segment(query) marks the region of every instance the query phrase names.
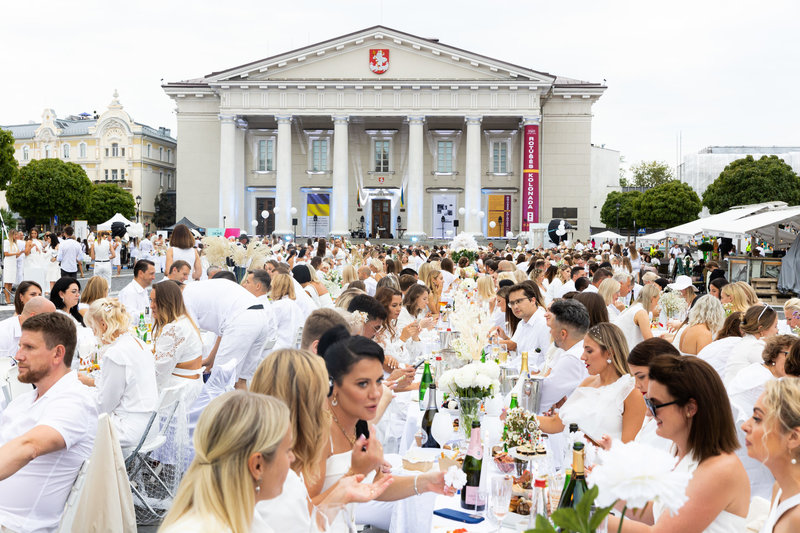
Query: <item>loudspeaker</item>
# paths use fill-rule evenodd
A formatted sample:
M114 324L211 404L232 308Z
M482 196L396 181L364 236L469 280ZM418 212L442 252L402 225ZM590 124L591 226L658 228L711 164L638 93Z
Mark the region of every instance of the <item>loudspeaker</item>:
M456 219L454 220L453 221L453 226L455 227L459 227L459 221L460 220Z
M293 218L292 221L292 225L294 226L298 225L298 220L297 218Z

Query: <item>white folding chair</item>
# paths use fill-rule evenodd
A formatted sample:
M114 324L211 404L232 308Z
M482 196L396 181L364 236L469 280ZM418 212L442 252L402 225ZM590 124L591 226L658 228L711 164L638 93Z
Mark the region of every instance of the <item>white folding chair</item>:
M14 365L6 369L4 376L1 369L0 372L0 382L3 382L4 396L6 396L7 403L19 396L33 390L32 385L23 383L19 381L18 376L19 371L18 366Z
M70 533L72 530L72 525L75 519L77 509L77 505L84 487L89 460L85 460L82 464L78 472L75 480L68 495L59 525L56 533ZM105 412L102 416L108 416Z

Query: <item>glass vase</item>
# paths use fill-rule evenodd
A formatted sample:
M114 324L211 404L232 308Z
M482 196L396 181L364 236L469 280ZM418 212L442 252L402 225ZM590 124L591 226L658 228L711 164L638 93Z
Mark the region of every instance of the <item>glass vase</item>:
M482 400L481 398L471 397L459 397L459 420L460 426L463 430L467 440L469 440L471 436L472 422L480 419L480 408Z

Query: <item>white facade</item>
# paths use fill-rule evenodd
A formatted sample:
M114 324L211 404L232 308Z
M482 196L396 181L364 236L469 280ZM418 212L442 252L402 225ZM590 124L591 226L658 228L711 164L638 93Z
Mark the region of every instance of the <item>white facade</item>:
M505 227L516 233L521 229L523 128L527 124L539 125L540 221L545 222L567 210L574 212L579 236L588 236L592 208L591 106L606 89L600 84L560 78L379 26L196 79L164 84L164 90L176 103L180 142L179 151L177 213L207 227L238 227L250 232L256 220L259 232L296 233L301 235L348 234L362 225L369 234L442 237L452 235L454 219L460 222L459 231L491 235ZM271 212L266 222L260 214L264 208ZM381 65L370 64L378 51Z
M592 145L591 150L591 211L590 222L592 227L605 227L599 217L607 196L610 192L622 190L619 184L620 170L620 152L601 146Z
M752 146L713 146L702 149L697 153L685 156L678 172L678 178L689 185L701 196L708 186L716 180L727 165L736 160L751 155L756 159L766 156L775 155L781 158L797 172L800 173L800 147Z

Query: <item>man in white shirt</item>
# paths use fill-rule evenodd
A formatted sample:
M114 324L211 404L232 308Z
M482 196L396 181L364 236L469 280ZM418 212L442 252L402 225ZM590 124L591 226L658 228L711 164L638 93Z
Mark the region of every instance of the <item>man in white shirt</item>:
M574 247L575 251L579 253L583 251L585 248L584 244L582 244L580 240L577 240L577 241Z
M624 271L617 271L612 278L620 283L620 298L626 307L631 305L633 297L633 280L632 275Z
M12 316L0 322L0 356L14 357L19 347L19 341L21 337L22 331L21 325L29 318L38 314L57 311L54 304L49 300L41 296L37 296L32 298L24 305L22 313L18 316Z
M360 266L357 272L358 279L364 282L366 290L366 293L370 296L374 296L375 292L376 292L377 282L371 275L371 271L370 267L366 266Z
M150 318L150 310L149 289L155 277L155 266L154 262L147 259L139 259L134 266L134 279L118 293L118 299L124 306L134 324L138 324L140 315L144 315L146 320Z
M223 278L219 275L213 279L197 281L183 286L183 295L186 308L199 328L213 333L222 338L214 356L203 363L207 366L221 365L235 358L236 362L237 388L244 388L247 380L251 378L263 357L263 351L272 349L272 343L268 343L276 338L275 316L271 307L261 302L250 292L235 282Z
M61 277L67 276L77 278L78 266L78 262L83 260L84 256L81 245L74 237L74 229L70 226L65 226L64 233L66 238L59 243L57 259L61 266Z
M77 340L75 326L70 318L62 313L54 312L34 316L24 322L17 356L20 382L34 384L36 389L15 398L0 415L0 531L32 532L56 531L67 497L82 463L90 457L97 430L98 414L92 389L82 385L70 367Z
M508 298L508 305L516 317L520 319L513 336L509 339L502 327L497 327L492 331L501 338L500 343L505 345L508 351L528 352L529 362L530 367L541 367L543 362L542 358L550 342L550 332L545 319L545 309L537 304L537 295L535 287L529 282L525 282L510 287Z
M575 284L575 280L585 275L585 271L583 267L579 266L573 266L571 269L571 279L565 283L563 285L556 296L558 298L563 298L564 295L570 292L576 291Z
M590 284L583 292L592 293L597 293L600 285L604 279L611 278L613 275L611 271L605 268L599 268L592 277L592 281Z
M570 395L588 375L585 364L580 358L583 353L583 339L590 325L588 310L578 301L569 299L556 301L551 305L546 317L555 346L562 350L549 362L550 372L544 379L542 385L542 397L540 407L541 412L547 411L553 406Z

